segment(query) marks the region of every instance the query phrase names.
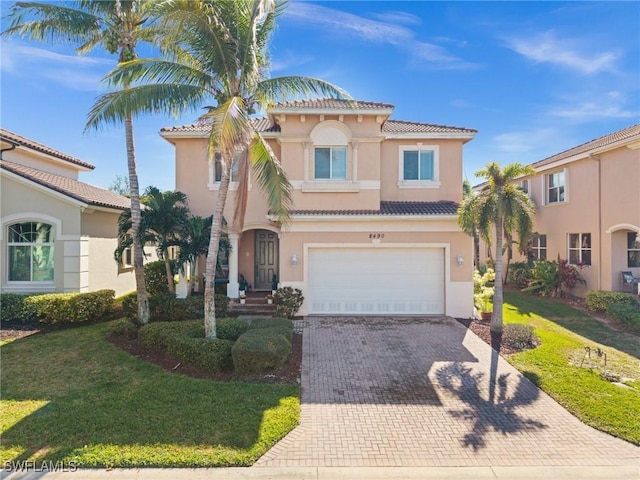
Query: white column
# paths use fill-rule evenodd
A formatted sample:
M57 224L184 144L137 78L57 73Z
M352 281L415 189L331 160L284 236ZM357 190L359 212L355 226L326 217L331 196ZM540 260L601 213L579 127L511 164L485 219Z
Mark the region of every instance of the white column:
M230 298L239 298L238 267L238 262L239 250L238 245L239 235L231 232L228 236L230 241L231 249L230 255L228 260L229 266L229 282L227 286L227 296Z

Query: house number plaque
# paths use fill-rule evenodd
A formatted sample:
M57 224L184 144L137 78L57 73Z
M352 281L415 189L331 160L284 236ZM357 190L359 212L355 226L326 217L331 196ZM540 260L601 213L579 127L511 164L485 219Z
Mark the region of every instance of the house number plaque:
M384 233L370 233L369 236L370 239L383 239L385 235Z

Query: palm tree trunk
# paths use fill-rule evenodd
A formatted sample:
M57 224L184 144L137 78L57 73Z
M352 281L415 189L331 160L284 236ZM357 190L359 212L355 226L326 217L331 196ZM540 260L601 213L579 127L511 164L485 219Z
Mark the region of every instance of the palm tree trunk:
M144 275L144 260L142 246L138 241L138 233L140 228L141 216L139 189L136 164L134 137L132 115L127 115L124 122L125 128L126 145L131 201L131 211L134 266L134 272L136 283L138 314L138 323L145 324L149 322L150 315Z
M164 256L165 270L167 278L167 283L168 289L170 294L175 294L175 284L171 267L171 263L169 258L165 249Z
M205 327L205 338L216 339L215 295L215 281L216 267L219 247L219 243L222 233L223 215L227 197L230 180L231 161L222 161L222 174L213 215L213 220L210 237L208 253L206 258L204 302L205 317L204 321Z
M194 288L195 282L195 272L196 270L195 265L196 259L193 259L195 260L189 262L189 279L188 284L187 297L191 296Z
M495 226L496 230L496 254L494 263L495 271L495 280L493 306L493 311L490 326L490 330L497 333L501 332L503 327L503 283L502 270L503 258L502 254L503 236L503 226L504 220L501 212L499 211L498 219Z

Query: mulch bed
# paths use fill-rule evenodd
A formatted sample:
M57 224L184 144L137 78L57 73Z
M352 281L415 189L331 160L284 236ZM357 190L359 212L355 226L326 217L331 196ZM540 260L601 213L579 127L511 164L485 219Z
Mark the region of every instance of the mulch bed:
M233 372L213 372L205 371L184 363L160 349L147 347L138 340L130 340L120 337L109 337L108 340L119 348L144 361L159 366L169 373L175 373L192 377L217 381L237 381L259 383L280 383L299 384L302 355L302 334L293 333L292 342L292 350L285 364L280 369L252 375L240 375Z
M501 338L501 334L495 334L490 331L490 321L483 321L468 319L455 319L460 323L469 329L474 333L482 340L496 350L500 355L510 355L525 350L525 349L519 349L502 343Z

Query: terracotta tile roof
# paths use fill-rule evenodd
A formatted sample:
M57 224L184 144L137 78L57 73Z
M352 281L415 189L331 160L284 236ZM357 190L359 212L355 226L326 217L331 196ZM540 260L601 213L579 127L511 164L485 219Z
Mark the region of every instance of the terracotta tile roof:
M387 120L382 127L382 132L387 133L440 133L444 134L451 133L467 133L471 135L477 133L477 130L460 127L449 126L430 124L415 122L392 120Z
M406 201L381 201L379 210L294 210L289 213L294 216L308 215L321 216L340 216L349 215L360 216L365 215L378 216L423 215L457 215L458 203L448 201L432 202Z
M0 139L20 146L34 150L83 167L93 170L95 166L91 164L54 149L46 146L4 129L0 129Z
M2 160L0 163L0 168L4 169L47 188L51 189L75 199L92 205L113 208L122 210L130 208L130 199L103 188L94 186L68 177L53 174L29 167Z
M353 100L352 101L327 98L316 99L296 101L282 102L275 105L269 110L307 109L328 110L344 109L347 110L370 110L393 109L394 105L385 103Z
M640 124L636 124L592 140L580 145L541 160L531 164L534 168L542 166L547 164L604 147L626 140L638 137L636 140L640 140Z
M195 122L195 123L187 125L168 127L161 128L161 132L178 132L203 134L208 134L212 125L208 122ZM260 132L280 132L280 126L272 123L270 119L266 117L260 117L252 120L257 131Z

